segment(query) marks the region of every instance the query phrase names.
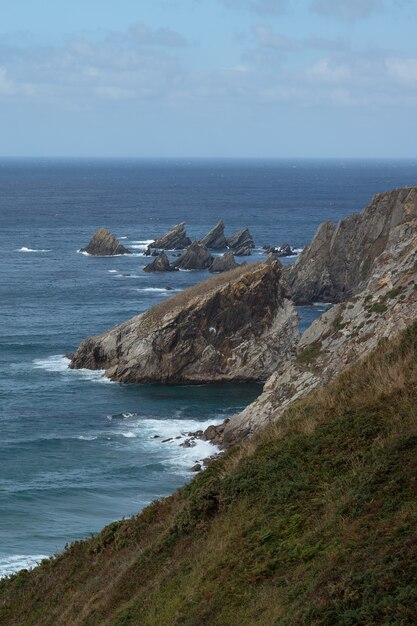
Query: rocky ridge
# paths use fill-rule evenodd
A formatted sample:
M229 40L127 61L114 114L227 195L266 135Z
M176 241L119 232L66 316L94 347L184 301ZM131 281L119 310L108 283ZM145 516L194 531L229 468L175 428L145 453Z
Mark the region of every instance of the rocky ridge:
M207 269L212 265L214 258L209 252L206 246L196 241L195 240L177 260L172 263L173 267L177 269L190 270L196 270Z
M124 254L131 254L131 251L124 247L108 229L104 228L99 228L94 234L88 245L80 250L80 252L85 252L93 256L112 256Z
M149 245L148 250L150 250L153 248L165 250L175 250L184 249L188 247L191 243L191 241L188 237L185 230L185 223L178 224L165 234L153 242Z
M199 242L208 248L213 249L222 249L227 247L227 244L224 232L225 225L223 220L220 220L218 224Z
M299 338L298 317L294 307L288 298L281 265L276 261L248 266L240 266L234 270L213 277L169 299L119 326L82 342L72 358L70 368L105 369L107 376L113 380L129 383L154 383L185 384L230 381L262 381L289 359Z

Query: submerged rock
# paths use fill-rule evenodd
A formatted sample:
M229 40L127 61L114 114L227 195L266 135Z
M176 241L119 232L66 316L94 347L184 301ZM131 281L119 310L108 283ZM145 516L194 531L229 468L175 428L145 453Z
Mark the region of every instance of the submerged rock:
M199 242L208 248L215 249L222 249L227 247L227 243L224 234L224 223L221 219L220 222Z
M185 249L191 244L191 240L188 237L185 230L185 223L180 223L173 228L163 236L157 239L149 245L149 249L156 248L156 249L171 250Z
M82 342L72 359L71 368L105 369L108 378L127 383L160 383L183 384L229 381L263 381L292 355L299 338L298 317L294 307L288 298L280 263L275 262L241 266L233 270L213 277L170 298L119 326Z
M218 273L228 271L238 266L235 260L233 252L226 252L223 256L219 257L215 257L209 269L210 272L214 273Z
M81 252L85 252L93 256L111 256L125 254L131 254L131 251L124 247L108 229L104 228L99 228L94 234L88 245L80 250Z
M254 248L255 246L254 241L250 232L247 228L246 229L242 229L237 232L227 239L227 247L237 250L245 248Z
M376 259L386 249L391 233L399 224L408 222L417 216L417 187L398 189L376 195L369 206L359 214L352 214L338 223L327 221L319 226L311 243L303 251L293 266L289 266L285 271L294 300L298 304L307 304L317 301L339 302L360 291L374 270Z
M214 258L209 252L207 248L202 244L198 242L193 242L183 254L173 263L173 267L177 269L196 270L206 269L210 267Z
M145 272L168 272L175 271L175 267L172 267L167 256L166 256L165 252L161 251L157 257L155 258L153 262L145 266L144 269Z

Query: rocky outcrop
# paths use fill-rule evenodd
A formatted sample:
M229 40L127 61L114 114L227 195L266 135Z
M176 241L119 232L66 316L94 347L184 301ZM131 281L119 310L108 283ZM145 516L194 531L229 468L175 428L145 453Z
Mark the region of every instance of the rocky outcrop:
M228 247L235 250L248 249L255 247L254 241L250 232L247 228L245 229L241 229L226 240Z
M247 245L244 245L235 250L234 255L235 256L250 256L251 254L251 247Z
M198 242L193 242L188 248L173 264L174 268L186 270L200 270L209 268L212 265L214 258L209 252L207 248L202 244Z
M156 249L171 250L185 249L191 244L191 240L188 237L185 230L185 223L180 223L173 228L163 236L157 239L149 245L149 249L156 248Z
M337 224L330 221L325 222L320 225L310 245L305 248L294 265L286 268L285 272L294 301L298 304L306 304L316 301L339 302L361 291L374 270L376 260L389 244L391 232L399 225L417 217L417 187L399 189L379 194L374 197L371 204L360 213L351 215Z
M108 229L104 228L99 228L94 234L88 245L80 250L80 252L85 252L93 256L112 256L126 254L131 254L131 251L124 247Z
M370 353L384 339L393 337L417 319L417 217L412 217L415 211L415 190L394 191L394 198L388 194L377 195L375 209L382 200L385 207L391 207L391 218L385 213L381 224L391 223L382 252L372 263L372 273L362 285L362 291L344 302L336 304L312 324L303 335L297 347L297 356L275 372L268 380L260 397L226 424L221 432L221 441L226 447L244 439L279 417L288 406L305 397L315 389L334 379L344 368ZM215 435L215 440L219 444L219 430ZM325 234L327 225L318 231ZM368 229L369 225L365 223L363 228Z
M145 266L144 269L145 272L168 272L175 271L175 268L171 265L167 256L162 250L156 258L155 258L153 262Z
M298 317L292 303L288 300L280 263L274 262L241 267L213 277L171 298L117 327L82 342L72 358L71 368L105 369L108 377L114 380L129 383L148 383L185 384L230 381L263 381L289 359L299 338Z
M224 230L225 226L223 220L219 220L221 221L199 242L208 248L215 249L222 249L227 247L227 243L224 234Z
M219 257L215 257L209 269L210 272L214 273L218 273L228 271L238 266L235 260L234 254L231 252L226 252L223 256Z

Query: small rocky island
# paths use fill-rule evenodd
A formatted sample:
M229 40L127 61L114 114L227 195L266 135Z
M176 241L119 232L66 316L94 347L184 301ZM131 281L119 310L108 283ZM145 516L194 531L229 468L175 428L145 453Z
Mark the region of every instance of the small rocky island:
M148 253L151 253L152 249L167 250L179 250L187 248L192 243L185 231L185 223L180 223L165 234L157 239L148 246Z
M93 256L114 256L127 254L131 254L131 251L124 247L110 231L106 228L101 228L94 233L94 234L88 245L80 250L81 251Z

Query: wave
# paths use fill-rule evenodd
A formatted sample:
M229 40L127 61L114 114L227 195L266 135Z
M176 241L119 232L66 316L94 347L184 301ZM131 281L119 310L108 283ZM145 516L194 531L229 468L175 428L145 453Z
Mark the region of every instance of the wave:
M22 247L18 249L16 249L17 252L34 253L42 253L49 252L52 250L46 249L33 249L26 247Z
M53 355L43 359L35 359L33 362L33 366L37 369L42 369L49 372L58 373L71 377L77 377L88 381L102 383L113 383L110 379L105 376L105 370L73 369L69 369L70 359L62 355Z
M43 559L50 558L46 555L25 555L15 554L17 555L0 556L0 578L13 574L20 570L25 569L31 569L40 563Z
M148 239L150 240L140 240L132 241L130 244L130 248L140 250L146 250L150 244L154 242L156 240L152 239Z
M162 288L152 287L149 287L145 288L138 288L134 289L135 291L143 293L149 292L150 293L154 292L155 293L174 293L179 291L183 291L180 289L172 289Z

